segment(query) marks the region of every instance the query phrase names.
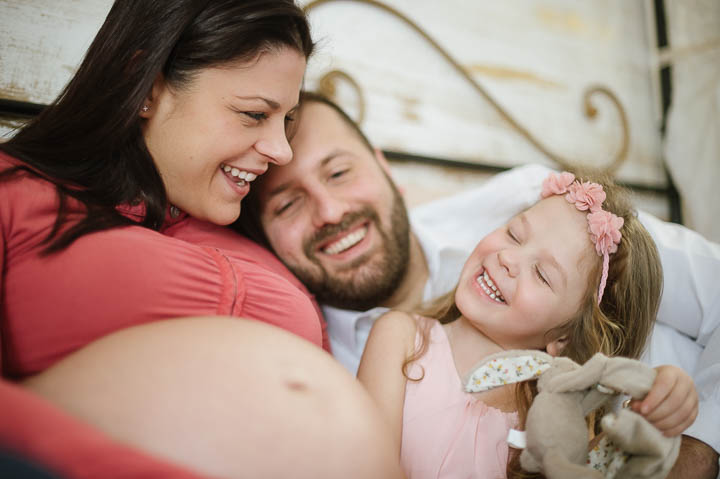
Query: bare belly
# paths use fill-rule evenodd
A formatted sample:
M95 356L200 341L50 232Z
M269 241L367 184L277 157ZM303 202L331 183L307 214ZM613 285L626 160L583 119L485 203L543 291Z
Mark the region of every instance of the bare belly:
M44 372L25 381L24 386L119 440L197 471L219 477L401 477L395 450L388 431L373 403L358 382L321 349L284 331L258 322L224 318L194 318L156 322L117 332L85 347Z

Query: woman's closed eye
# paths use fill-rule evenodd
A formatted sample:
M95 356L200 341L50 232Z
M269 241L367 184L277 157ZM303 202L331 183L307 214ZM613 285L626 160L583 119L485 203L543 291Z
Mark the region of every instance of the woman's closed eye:
M261 121L266 119L268 115L262 112L242 112L243 114L252 119L255 121Z

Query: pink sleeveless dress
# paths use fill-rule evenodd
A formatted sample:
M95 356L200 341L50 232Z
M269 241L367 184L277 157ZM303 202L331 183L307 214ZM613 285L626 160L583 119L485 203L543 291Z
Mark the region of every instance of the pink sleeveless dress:
M401 453L401 463L409 479L439 478L458 479L470 478L487 479L505 478L508 454L507 433L517 422L517 413L505 413L484 403L465 391L455 365L447 335L439 322L433 320L427 352L409 368L409 377L420 377L424 369L424 377L420 382L408 381L405 396Z

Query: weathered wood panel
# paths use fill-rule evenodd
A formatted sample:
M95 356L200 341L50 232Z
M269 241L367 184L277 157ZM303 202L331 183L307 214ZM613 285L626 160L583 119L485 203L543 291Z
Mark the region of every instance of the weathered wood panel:
M646 2L635 0L546 0L505 2L449 0L439 2L404 0L386 1L428 32L439 43L516 118L543 143L559 155L600 165L618 151L621 133L617 113L603 97L597 100L598 116L592 123L583 117L582 96L587 87L601 83L615 92L624 106L629 119L631 136L629 160L619 172L622 179L656 185L664 184L651 64ZM308 84L315 85L322 74L334 68L349 72L361 86L367 103L365 129L381 147L423 155L513 166L530 161L545 161L545 157L519 136L427 42L401 21L378 8L358 2L339 1L324 4L310 10L314 34L319 40L319 50L308 70Z
M75 71L92 39L102 23L111 5L111 0L60 1L54 0L0 0L0 97L45 104L55 98Z
M666 8L669 15L669 25L670 49L665 52L672 66L673 92L673 104L669 113L665 154L669 169L683 198L684 221L689 226L720 244L720 118L720 2L716 0L666 0Z
M592 122L583 117L582 96L586 87L603 83L615 92L625 108L630 125L629 161L618 172L622 180L664 186L655 100L647 4L646 0L542 0L474 1L386 0L386 4L404 13L440 43L513 116L551 150L564 157L603 164L618 150L621 134L617 113L606 99L597 99L598 117ZM383 148L425 156L509 166L534 161L551 163L511 127L419 35L396 18L376 8L351 0L321 5L309 12L318 49L308 68L307 85L314 88L320 76L332 68L346 71L358 81L366 100L366 116L363 126L373 141ZM67 82L113 2L109 0L0 0L0 97L42 103L50 102ZM473 184L482 177L448 169L405 166L395 168L408 190L418 189L413 202L449 193ZM339 85L340 99L353 110L354 92L348 86ZM0 135L9 130L0 124Z

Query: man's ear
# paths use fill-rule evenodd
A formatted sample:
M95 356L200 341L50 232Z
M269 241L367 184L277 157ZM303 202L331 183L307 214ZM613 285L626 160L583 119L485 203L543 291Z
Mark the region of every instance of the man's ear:
M377 148L374 148L374 154L378 163L388 176L392 179L392 173L388 162L381 149Z
M568 343L568 338L564 335L547 344L546 348L546 352L551 356L556 357L560 355Z
M388 162L382 151L378 148L374 148L374 152L377 162L400 193L403 197L405 193L405 188L396 183L394 179Z

